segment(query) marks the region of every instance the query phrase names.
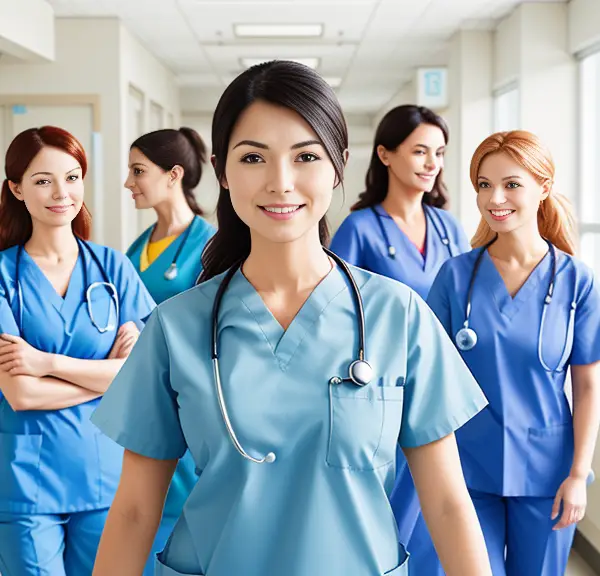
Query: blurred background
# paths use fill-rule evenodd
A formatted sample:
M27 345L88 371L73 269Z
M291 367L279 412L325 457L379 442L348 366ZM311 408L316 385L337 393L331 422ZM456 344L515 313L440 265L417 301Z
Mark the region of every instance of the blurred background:
M10 140L25 128L47 124L58 125L72 132L85 146L91 165L86 184L87 203L94 217L94 240L123 251L154 219L154 211L136 212L129 193L124 188L130 143L141 134L158 128L189 126L196 129L210 146L211 113L226 85L245 68L256 63L277 58L297 60L315 68L335 88L348 120L351 143L344 193L340 190L329 214L333 229L342 221L363 186L376 125L389 108L408 103L428 106L443 116L450 126L450 142L446 158L445 179L451 198L451 209L471 236L480 220L467 170L471 156L480 141L494 131L521 128L537 133L552 150L557 166L557 188L574 203L579 221L580 241L579 256L600 274L600 0L543 1L491 0L0 0L0 152L3 156ZM600 482L591 487L588 515L580 525L575 547L591 569L573 563L572 574L600 573ZM198 201L213 220L217 189L212 170L208 169L197 191Z

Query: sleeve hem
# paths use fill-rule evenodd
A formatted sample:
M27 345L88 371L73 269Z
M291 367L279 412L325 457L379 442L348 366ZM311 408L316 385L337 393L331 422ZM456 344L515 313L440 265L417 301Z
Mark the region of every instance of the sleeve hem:
M460 428L480 412L488 405L488 401L484 397L477 402L474 402L470 407L463 411L458 415L450 415L442 424L438 424L435 428L413 436L410 441L402 442L402 438L400 435L399 442L400 446L404 448L414 448L434 442L443 438L454 432Z
M128 451L150 458L158 460L173 460L182 458L188 448L185 446L170 450L149 445L121 431L111 429L109 421L99 421L92 415L91 420L94 425L106 436Z

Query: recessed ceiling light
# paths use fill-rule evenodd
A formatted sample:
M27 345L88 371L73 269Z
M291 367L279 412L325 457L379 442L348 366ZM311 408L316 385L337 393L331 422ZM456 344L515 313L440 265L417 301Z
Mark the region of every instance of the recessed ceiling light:
M318 68L320 62L319 58L279 58L279 60L286 60L296 62L298 63L314 69ZM253 66L274 60L275 58L241 58L240 61L244 68L249 68Z
M294 38L313 38L323 36L323 24L317 24L233 24L234 35L243 38L266 38L264 37L279 38L287 37Z

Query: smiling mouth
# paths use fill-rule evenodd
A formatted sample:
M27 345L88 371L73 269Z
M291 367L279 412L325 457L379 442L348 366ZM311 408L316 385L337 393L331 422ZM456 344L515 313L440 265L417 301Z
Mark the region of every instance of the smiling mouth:
M491 215L494 220L505 220L512 215L515 211L516 210L510 209L506 209L502 210L489 210L489 211Z
M69 210L73 205L66 205L64 206L55 206L47 207L47 209L53 212L58 213L63 213Z
M305 207L304 203L299 205L271 205L259 206L260 210L266 215L271 218L278 220L288 220L292 218Z

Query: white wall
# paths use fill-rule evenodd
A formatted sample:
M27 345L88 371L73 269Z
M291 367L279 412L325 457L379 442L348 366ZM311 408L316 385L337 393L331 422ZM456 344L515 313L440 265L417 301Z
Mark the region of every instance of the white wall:
M136 215L134 204L129 195L122 185L128 174L128 153L131 143L128 129L129 95L130 85L143 95L144 104L142 126L144 133L152 130L150 119L152 102L161 106L163 113L161 127L167 127L169 114L173 115L174 122L178 124L180 115L179 98L179 91L174 74L152 55L125 27L121 26L119 31L120 47L120 118L120 147L123 152L120 157L121 190L120 209L123 216L121 220L121 234L123 247L129 246L141 231L155 221L154 210L146 210Z
M0 0L0 53L5 53L4 59L9 55L18 60L29 62L36 62L51 61L55 58L54 37L54 13L50 4L44 0Z
M375 130L386 113L392 109L398 106L410 104L416 104L417 97L415 81L411 80L403 85L393 98L374 115L373 122L373 129Z
M486 31L459 31L452 39L448 70L449 76L450 106L444 115L450 127L450 141L445 163L445 178L451 199L451 209L460 219L469 239L473 234L479 223L480 215L476 205L475 192L469 178L469 167L472 156L476 148L492 131L492 89L493 33Z
M569 24L568 28L569 32L569 50L574 54L590 48L596 45L600 44L600 2L597 0L570 0L568 7Z

